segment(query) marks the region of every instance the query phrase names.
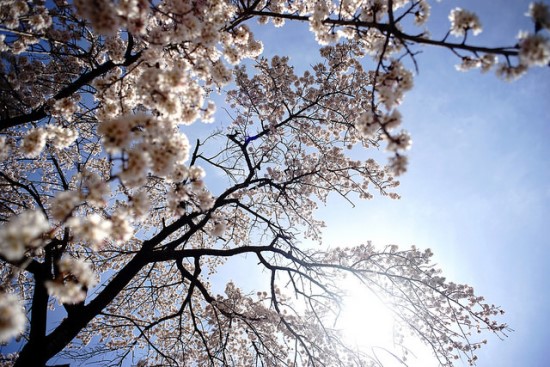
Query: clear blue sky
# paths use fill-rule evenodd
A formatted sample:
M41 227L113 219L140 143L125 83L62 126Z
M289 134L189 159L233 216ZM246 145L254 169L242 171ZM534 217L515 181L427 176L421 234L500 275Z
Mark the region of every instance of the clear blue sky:
M415 89L408 93L401 108L404 118L404 128L411 132L413 139L409 171L401 180L400 201L377 197L372 201L358 203L356 209L336 198L319 212L328 225L325 235L325 243L334 245L357 244L371 239L380 244L394 243L405 246L431 247L434 251L436 260L449 279L471 285L491 303L499 304L507 311L504 320L515 330L504 342L489 337L489 343L480 353L479 367L546 367L550 360L550 351L547 346L550 339L550 283L548 279L550 266L548 231L550 223L550 144L550 68L538 68L512 84L498 79L491 73L482 75L476 71L462 73L453 69L459 60L448 52L424 47L419 57L420 74L415 77ZM435 36L444 34L449 24L447 17L449 10L457 6L478 12L485 31L473 42L510 45L520 29L532 30L532 23L523 15L528 7L529 1L447 1L432 4L431 32ZM279 30L271 28L259 28L258 38L264 40L266 56L277 54L291 55L291 63L299 69L305 68L318 56L312 35L295 26L289 25Z

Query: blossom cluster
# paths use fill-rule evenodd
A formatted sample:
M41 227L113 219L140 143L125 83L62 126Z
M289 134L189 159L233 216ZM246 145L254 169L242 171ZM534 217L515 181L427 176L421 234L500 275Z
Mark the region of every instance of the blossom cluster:
M23 140L20 148L22 153L29 158L36 158L42 153L48 141L50 141L54 149L60 150L65 149L71 145L78 137L78 133L75 129L68 127L64 127L56 125L49 125L45 128L36 128L29 131Z
M28 210L16 216L11 217L9 221L0 228L0 255L10 261L18 261L22 259L27 251L36 249L44 245L44 241L41 236L50 229L48 222L42 212L37 210Z
M5 33L0 35L0 52L9 51L14 54L20 54L26 51L29 46L36 44L41 40L37 36L43 34L46 29L52 25L52 18L47 9L41 1L7 0L0 3L0 24L8 30L19 30L23 32L9 33L7 38Z
M530 4L529 10L526 14L535 24L535 33L530 33L525 31L521 31L518 36L519 52L519 63L514 66L502 63L497 69L497 73L507 80L512 80L518 78L527 71L529 67L536 66L544 67L550 65L550 40L548 36L550 29L550 11L548 5L540 2L535 2Z
M530 66L547 66L550 62L550 40L546 37L540 34L528 35L530 34L524 32L519 35L520 54L519 56L521 65Z
M113 153L120 151L128 151L127 163L120 174L122 180L131 187L138 186L144 182L149 170L162 177L170 177L176 173L175 169L178 165L182 164L188 159L190 147L187 137L177 130L177 126L173 120L159 119L144 114L140 115L123 115L111 120L104 121L98 126L98 131L103 138L103 144L107 151Z
M387 72L381 74L377 81L376 89L379 94L379 100L385 106L387 110L390 110L401 103L404 93L413 88L413 82L412 73L408 70L399 62L394 60L388 68Z
M18 336L23 333L26 323L26 319L23 305L18 296L12 293L7 293L3 291L0 291L0 343L8 342L12 338Z
M475 13L459 8L454 8L449 15L449 19L451 23L451 34L455 36L464 36L470 29L475 36L482 32L482 27L480 21L478 17Z
M550 40L547 33L550 29L550 11L548 5L541 2L534 2L530 4L528 12L525 15L531 18L535 25L535 32L520 31L518 35L518 63L514 66L510 61L508 57L505 62L498 63L498 59L495 54L487 53L481 56L475 55L462 57L461 64L457 65L457 70L464 71L480 68L483 73L497 65L496 74L507 80L514 80L521 76L531 67L536 66L542 67L550 65ZM476 14L457 8L450 13L449 18L451 21L451 34L458 36L465 36L468 30L472 30L473 34L475 35L481 32L481 24Z
M538 29L540 28L550 30L550 11L549 6L541 2L534 2L530 4L528 11L526 15L532 18L535 23L535 28Z
M85 300L88 289L92 288L97 282L95 276L88 263L82 260L69 257L64 257L58 261L57 265L58 269L58 274L55 279L46 281L45 284L49 294L57 299L61 303L72 304L79 303Z
M550 11L548 5L543 3L535 2L530 5L529 10L526 15L530 17L535 24L535 33L521 31L518 36L519 42L519 64L513 67L505 64L501 64L497 72L505 78L510 80L518 77L525 73L529 67L536 66L546 66L550 64L550 40L548 37L548 31L550 31Z

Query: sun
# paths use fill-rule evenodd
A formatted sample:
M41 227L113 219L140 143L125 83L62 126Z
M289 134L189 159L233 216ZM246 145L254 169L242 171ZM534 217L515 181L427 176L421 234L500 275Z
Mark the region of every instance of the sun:
M336 326L342 330L345 341L352 345L362 349L376 347L383 347L385 348L393 346L394 327L394 319L391 312L373 292L369 290L357 280L351 279L347 279L343 284L343 288L347 295L344 299L341 313Z
M345 342L349 345L372 356L386 367L434 367L438 364L430 349L418 339L413 337L405 337L404 346L408 351L405 365L395 357L402 354L403 349L395 343L396 333L398 326L393 313L375 293L355 279L347 279L340 285L347 295L343 300L342 309L335 327L341 330Z

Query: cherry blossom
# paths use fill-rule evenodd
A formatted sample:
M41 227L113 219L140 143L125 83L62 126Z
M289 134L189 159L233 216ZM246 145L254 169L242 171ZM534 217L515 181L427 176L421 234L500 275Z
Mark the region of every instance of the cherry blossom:
M9 222L0 227L0 254L8 260L14 261L19 260L24 256L25 252L29 249L35 248L44 244L40 236L50 228L44 215L39 211L25 211L19 215L12 217Z
M467 31L471 30L474 35L481 33L482 29L479 19L476 14L466 10L460 8L456 8L451 11L449 18L451 22L451 34L457 36L461 36L465 35Z
M95 285L97 281L92 271L87 263L81 260L67 257L63 257L57 264L59 273L54 280L49 280L44 282L49 294L57 299L61 303L65 303L72 304L82 302L86 296L86 291Z
M71 228L77 238L89 243L93 249L97 249L103 247L103 243L111 234L112 223L110 221L103 219L98 213L94 213L84 218L80 217L73 217L68 220L67 223Z
M19 299L15 294L0 291L0 343L8 342L10 339L23 333L26 323L26 319L23 305Z
M520 61L523 65L530 66L534 65L539 66L546 66L550 61L550 39L538 34L534 35L520 34Z
M458 57L458 70L492 71L508 81L550 61L548 37L548 5L534 2L526 12L534 24L534 33L525 32L507 45L477 45L468 38L481 32L481 15L456 7L444 21L450 28L439 35L428 32L431 4L427 0L317 1L121 0L75 1L5 0L0 5L1 99L0 130L0 258L4 285L0 293L0 343L24 335L19 353L4 358L10 366L44 366L53 358L70 358L78 365L88 358L108 364L237 366L379 365L372 353L347 347L335 325L343 295L338 282L353 276L385 302L403 329L395 336L398 347L410 332L429 346L443 367L460 357L474 364L487 332L503 337L508 327L497 318L503 312L476 294L472 287L446 280L434 265L431 251L391 246L376 248L370 242L347 249L321 243L324 223L316 217L316 209L334 195L350 202L382 196L398 200L398 176L406 173L412 140L399 107L414 84L414 69L423 67L418 54L422 46L443 48ZM313 37L319 44L319 57L301 73L288 55L262 57L265 46L254 33L266 22L281 28L292 22L304 23ZM258 278L262 288L253 292L240 287L239 279L218 279L231 259L253 259L250 277ZM52 309L63 307L67 315L60 323L52 323ZM303 245L306 240L320 245L314 248Z
M529 9L526 15L531 17L535 23L536 28L541 28L550 29L550 10L547 4L540 2L534 2L530 4Z

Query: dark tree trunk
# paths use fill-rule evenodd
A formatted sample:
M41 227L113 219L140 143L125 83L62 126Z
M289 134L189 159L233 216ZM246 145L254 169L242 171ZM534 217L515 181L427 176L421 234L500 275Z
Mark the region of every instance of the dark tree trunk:
M46 367L47 361L59 353L78 335L80 331L108 305L112 301L143 267L147 263L146 254L149 252L143 251L136 255L88 305L82 307L76 312L70 312L66 318L62 321L56 329L46 336L40 337L32 333L29 342L23 347L15 364L14 367ZM44 309L47 310L47 301ZM35 314L33 309L32 317Z

